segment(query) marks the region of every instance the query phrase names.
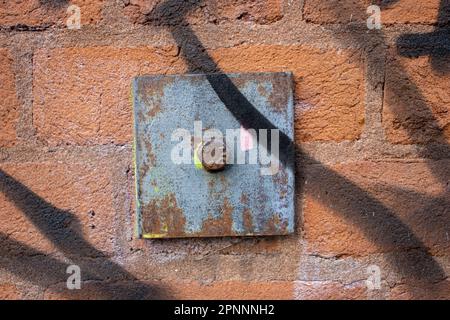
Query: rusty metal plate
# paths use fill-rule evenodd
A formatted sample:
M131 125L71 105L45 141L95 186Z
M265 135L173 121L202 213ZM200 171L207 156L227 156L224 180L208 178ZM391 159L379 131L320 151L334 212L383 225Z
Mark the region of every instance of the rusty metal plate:
M290 73L251 73L253 74L145 76L134 79L132 91L134 110L134 145L137 209L137 232L140 238L156 238L283 235L292 233L294 228L294 158L290 146L288 156L277 164L276 157L277 130L289 141L293 142L293 104L292 81ZM226 145L227 163L224 170L216 172L207 171L198 158L198 148L204 148L207 132L212 129L221 132ZM247 125L254 123L255 114L264 119L260 123L274 125L270 128L252 128ZM238 154L246 156L238 164ZM266 143L264 137L271 137L270 143ZM287 152L285 146L281 146L282 152ZM217 90L223 83L222 90Z

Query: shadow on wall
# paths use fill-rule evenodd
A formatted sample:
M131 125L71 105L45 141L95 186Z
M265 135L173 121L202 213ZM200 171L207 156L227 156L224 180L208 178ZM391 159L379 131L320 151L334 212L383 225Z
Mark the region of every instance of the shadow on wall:
M441 267L430 254L429 250L413 231L398 218L394 212L357 185L322 165L321 168L330 186L339 186L338 190L330 190L325 186L319 185L312 179L310 189L316 200L328 205L332 204L346 220L358 226L364 231L365 235L380 247L405 245L418 251L417 255L410 255L405 259L398 259L395 255L390 258L390 262L405 278L435 282L446 278L446 274ZM188 64L189 72L198 73L220 73L220 69L206 51L201 42L184 19L185 15L202 3L202 0L190 0L186 6L180 6L180 1L174 0L168 0L156 6L147 16L147 24L163 25L169 28L177 44L181 49L181 54ZM242 95L229 78L222 74L208 77L209 82L221 100L230 111L245 126L258 129L263 128L271 129L275 126L255 109L246 98ZM289 152L293 143L284 133L280 132L280 155L282 162L284 157L289 156ZM307 162L317 162L307 155L299 145L295 145L296 156ZM439 224L450 220L450 212L443 212L447 217L434 221L430 218L429 225L430 229L434 229L435 223ZM375 213L376 218L368 219L362 214L368 210ZM363 42L356 36L353 40L364 47ZM423 196L411 192L410 196L417 197ZM415 94L420 98L419 90L415 87ZM439 201L447 201L446 193ZM397 1L390 1L384 5L390 5ZM424 104L422 108L432 114ZM447 10L448 6L441 6L442 10ZM400 97L402 92L394 92ZM360 11L365 8L354 8ZM297 165L302 173L301 166Z
M31 248L24 244L9 238L6 234L0 232L0 267L26 280L39 285L44 288L54 285L52 292L59 297L90 299L158 299L167 298L161 289L142 283L116 263L112 261L83 238L79 221L72 213L57 208L40 197L0 169L0 191L25 214L28 219L33 223L46 238L50 240L71 263L66 264L43 253ZM78 265L83 272L83 281L89 281L84 284L84 290L67 291L66 282L69 275L65 272L70 264Z
M48 8L58 8L65 7L69 4L69 0L39 0L39 3L42 5L47 7Z
M141 282L86 241L81 234L79 222L73 214L55 207L41 198L11 176L0 170L0 191L21 210L36 227L71 261L90 273L84 275L89 282L91 296L107 299L149 299L168 298L162 289L147 285ZM358 226L370 240L380 247L402 245L415 249L417 253L402 259L390 255L390 263L406 278L431 282L437 282L446 278L446 274L430 254L428 249L406 224L402 222L392 210L351 181L326 167L318 164L329 186L340 186L336 189L318 184L313 179L310 188L315 199L326 205L332 205L348 221ZM184 19L187 13L198 6L203 1L193 0L185 1L169 0L158 4L151 13L147 15L147 23L167 26L181 50L182 55L189 65L189 72L208 73L222 72L208 54L200 41ZM65 287L67 265L8 237L8 235L0 233L0 267L24 279L44 287L54 284L63 284L60 294L70 295ZM208 79L221 100L243 125L248 127L272 129L276 127L259 113L225 75L210 75ZM306 154L299 145L295 145L286 135L280 132L282 162L294 147L298 158L306 162L318 162ZM445 43L445 31L448 35L448 27L437 27L438 38L444 41L444 50L431 46L427 52L437 59L448 53L448 37ZM429 39L424 35L406 35L399 40L399 45L410 40L412 49L416 50L420 39ZM450 221L450 213L445 211L443 219L426 221L431 231L435 224ZM376 218L368 219L362 214L368 210L376 213ZM428 199L430 204L434 201L448 202L447 194L438 199ZM51 5L58 5L67 1L40 0ZM441 9L444 13L448 11L448 0L443 0ZM417 101L423 101L418 88L414 85ZM364 46L358 35L354 35L353 41ZM424 103L420 107L432 117L431 112ZM408 191L408 197L425 197ZM404 196L404 190L394 191ZM402 92L397 91L393 93L401 97ZM436 177L445 183L445 177ZM301 168L301 164L297 164L297 168ZM425 43L433 44L431 40Z
M450 72L450 0L441 0L436 29L432 33L418 34L407 34L400 37L397 42L399 54L408 57L430 56L431 60L431 64L436 73L443 74Z

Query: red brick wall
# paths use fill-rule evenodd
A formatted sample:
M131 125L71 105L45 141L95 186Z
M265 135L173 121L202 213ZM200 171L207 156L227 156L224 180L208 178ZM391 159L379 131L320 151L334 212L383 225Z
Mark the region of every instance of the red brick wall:
M447 45L447 52L437 54L403 55L398 47L398 39L408 34L428 34L449 28L449 8L442 8L443 0L374 2L382 5L382 30L369 30L366 25L367 8L373 1L359 0L334 1L324 0L210 0L206 1L142 0L51 1L0 1L0 299L132 298L255 299L379 299L450 298L450 154L450 56L447 43L433 42L433 46ZM296 235L288 237L241 239L138 240L134 238L134 204L130 86L132 77L145 74L169 74L202 71L247 72L292 70L295 81L295 127L297 147ZM66 267L72 263L81 266L82 290L66 289ZM74 3L81 11L81 30L67 29L67 8ZM381 289L371 290L367 287L368 267L375 265L381 270Z

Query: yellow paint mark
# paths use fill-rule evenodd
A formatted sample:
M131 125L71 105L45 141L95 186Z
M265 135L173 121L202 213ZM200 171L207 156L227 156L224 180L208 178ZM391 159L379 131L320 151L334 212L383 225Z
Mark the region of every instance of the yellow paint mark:
M135 190L136 204L137 216L135 224L135 233L139 238L142 232L141 221L141 206L138 195L138 174L136 154L137 143L136 122L137 121L135 113L136 108L135 103L134 88L133 84L130 89L130 101L133 107L132 118L133 132L134 138L133 136L132 153L132 161L134 172L135 180L134 178Z
M204 169L203 165L198 156L198 152L199 148L203 145L202 144L201 142L196 148L194 152L194 164L196 168L200 170Z
M168 234L163 233L165 234L144 234L142 237L145 239L156 239L165 237Z

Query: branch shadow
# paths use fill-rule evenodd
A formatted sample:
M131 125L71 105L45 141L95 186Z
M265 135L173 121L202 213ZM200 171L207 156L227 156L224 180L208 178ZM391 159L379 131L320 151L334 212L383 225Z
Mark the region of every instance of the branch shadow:
M164 296L163 292L158 288L144 284L116 263L110 260L105 254L94 247L82 237L80 221L70 212L55 207L40 197L24 185L0 169L0 191L21 210L39 231L57 247L71 263L79 266L82 272L83 281L90 281L89 289L97 299L158 299ZM0 249L0 266L19 276L32 282L46 286L50 283L65 283L68 277L66 270L68 265L24 244L9 238L6 234L0 233L0 238L2 245ZM58 290L59 294L70 296L77 294L77 290L70 292L64 287ZM25 260L31 262L24 264Z
M39 0L39 3L42 5L48 7L46 8L54 9L52 8L60 9L60 8L68 6L69 2L69 0Z
M433 281L447 277L442 267L433 258L425 244L415 235L411 229L400 220L392 210L351 181L322 165L318 163L330 184L339 187L330 191L326 191L324 186L312 180L311 193L320 203L333 204L346 220L356 224L363 230L365 235L381 248L387 244L394 245L403 239L407 239L408 246L420 250L423 254L420 260L422 268L417 268L417 261L416 256L401 260L391 257L390 262L399 272L405 276ZM167 27L181 50L181 54L188 65L188 72L195 73L204 73L208 75L208 80L220 99L232 114L245 126L255 128L274 129L275 127L271 122L258 112L254 106L247 100L227 76L223 74L218 75L214 74L221 71L194 32L185 21L183 16L202 2L193 0L180 11L176 4L181 2L176 0L170 0L157 5L147 16L147 25L158 20L158 25ZM289 156L291 147L295 148L296 156L309 164L317 162L309 156L284 133L280 131L280 159L282 163L286 163L285 159ZM365 219L362 214L369 210L377 213L377 220ZM164 16L179 22L175 25L170 21L164 21ZM302 165L298 164L296 168L302 170ZM428 270L424 274L421 270Z
M19 207L40 231L54 243L67 257L84 270L89 270L88 277L94 280L110 279L112 275L123 280L132 282L135 286L127 287L121 286L117 289L109 287L104 283L95 284L94 288L101 298L142 298L150 296L157 298L164 295L160 290L141 283L136 278L88 243L81 235L79 222L72 213L55 207L41 198L11 176L0 170L0 191ZM331 186L340 186L329 189L313 181L309 188L318 201L327 204L332 203L347 220L358 225L369 239L381 247L405 242L409 247L417 249L422 253L419 258L421 267L417 268L417 255L403 260L392 258L390 262L402 275L433 281L445 278L446 274L433 258L425 244L400 220L392 210L351 181L321 164L317 164ZM276 128L268 119L264 118L240 92L228 77L222 74L213 74L221 70L207 53L201 42L185 20L184 16L192 9L199 5L202 1L194 0L185 1L169 0L156 6L147 18L147 23L166 26L170 29L175 40L189 66L189 72L207 73L211 85L224 104L243 125L256 129L272 129ZM4 234L0 234L3 246L0 252L0 266L21 277L35 283L47 285L49 281L59 284L67 278L65 272L67 265L8 237ZM283 164L294 148L298 157L309 163L316 162L288 137L280 131L281 160ZM11 255L11 248L15 248L31 259L36 258L29 266L21 264L24 257ZM368 209L377 212L377 220L365 219L363 215ZM102 261L103 268L99 270L94 260ZM423 107L431 118L435 118L424 103ZM30 273L30 268L35 268L36 274ZM362 44L356 36L355 42ZM441 177L441 181L445 182L446 177ZM298 164L297 168L302 168L302 164ZM416 86L419 99L420 94ZM401 95L401 91L394 94Z
M446 203L450 195L449 183L450 179L449 173L443 175L442 168L432 160L436 145L442 150L442 154L450 154L450 146L448 142L448 136L444 130L439 124L439 120L427 104L427 99L423 96L419 87L410 77L408 73L398 61L391 61L391 66L395 69L402 84L390 86L390 90L384 89L384 96L394 99L390 106L394 116L394 120L407 134L411 139L421 141L418 151L419 156L425 158L428 168L445 192L433 200L429 199L427 207L428 211L414 211L414 215L427 214L430 218L423 222L423 226L428 231L423 233L424 237L436 230L449 229L449 210L436 214L435 210ZM408 36L400 36L397 42L397 54L413 57L416 50L422 54L427 50L431 57L431 62L434 72L439 75L446 73L450 63L450 57L448 53L448 24L450 14L449 0L441 0L437 30L442 30L430 38L420 35L425 41L420 45L416 43L411 43L411 51L402 51L401 44ZM427 247L423 246L421 250L422 255L410 254L405 258L398 259L397 264L404 266L405 270L403 274L408 275L408 269L425 270L430 276L418 280L423 283L429 280L435 284L439 278L444 280L448 277L440 265L439 267L441 271L436 273L437 277L432 276L434 272L430 265L439 265L433 258ZM356 44L363 47L366 42L365 35L361 36L360 30L353 30L356 32L350 32L350 39ZM424 285L422 286L429 296L439 296L439 286ZM372 30L373 34L381 39L383 45L387 46L388 41L381 31ZM423 298L423 293L418 292L414 285L409 286L412 297ZM394 196L401 198L402 194L399 189L385 187L386 190L392 190ZM401 240L410 232L405 230L398 236ZM427 196L421 194L410 198L417 202L417 197L423 198ZM375 80L369 77L372 86L376 86ZM415 108L411 108L410 101L414 101ZM338 10L334 14L338 16L343 13ZM363 6L355 9L364 11ZM433 42L437 36L440 42ZM441 38L446 34L446 38Z
M437 22L437 26L433 32L421 34L406 34L401 36L397 41L397 49L399 54L410 58L414 58L422 56L430 56L432 66L434 71L441 75L448 74L450 71L450 0L441 0Z

